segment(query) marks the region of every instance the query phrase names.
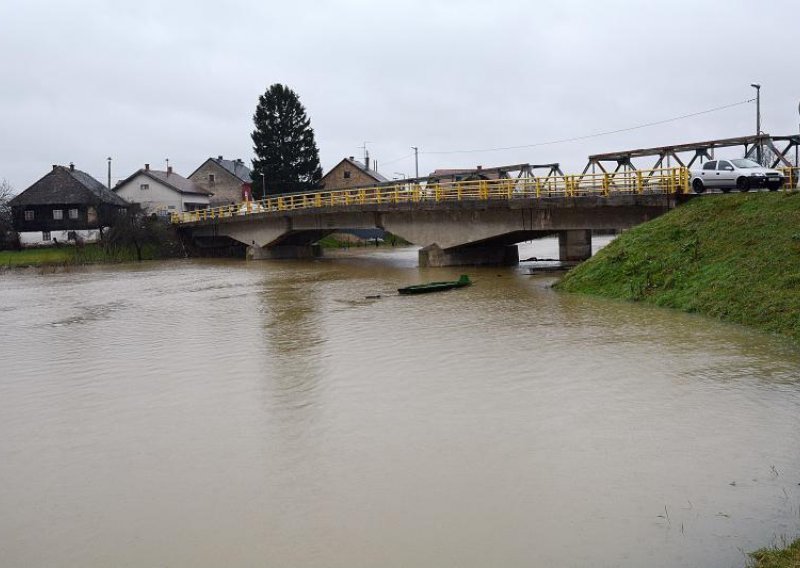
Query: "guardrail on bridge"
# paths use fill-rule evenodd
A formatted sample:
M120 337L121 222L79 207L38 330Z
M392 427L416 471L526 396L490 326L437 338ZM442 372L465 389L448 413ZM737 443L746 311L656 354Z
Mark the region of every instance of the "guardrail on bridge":
M419 184L402 182L365 187L281 195L227 206L172 214L171 221L178 224L272 212L290 211L348 206L459 201L533 199L559 197L598 196L605 197L617 194L676 194L689 192L690 171L686 168L675 167L646 170L623 170L615 172L589 173L573 175L549 175L545 177L528 177ZM792 171L788 167L787 182L793 187Z

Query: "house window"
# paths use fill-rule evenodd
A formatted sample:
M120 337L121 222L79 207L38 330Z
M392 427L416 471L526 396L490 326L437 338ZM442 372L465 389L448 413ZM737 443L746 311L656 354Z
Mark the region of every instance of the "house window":
M53 219L56 220L62 220L63 218L63 210L61 209L54 209L53 212Z
M42 234L42 240L45 241L50 241L51 239L51 235L50 231L43 231Z
M24 213L24 220L27 221L33 221L34 219L34 210L25 210Z
M145 191L150 189L149 186L149 184L140 184L140 190Z
M209 174L208 177L208 181L210 185L214 185L215 183L215 174Z
M351 172L347 170L345 170L343 175L344 179L349 179L351 176Z
M69 218L70 219L78 219L78 209L76 208L71 208L73 209L69 209L69 214L68 212Z

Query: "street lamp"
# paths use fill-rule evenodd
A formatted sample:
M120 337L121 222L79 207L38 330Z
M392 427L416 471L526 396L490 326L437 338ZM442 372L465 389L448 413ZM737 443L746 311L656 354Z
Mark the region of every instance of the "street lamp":
M262 179L262 199L265 198L266 198L265 183L265 173L263 172L259 172Z
M760 102L760 92L761 84L751 84L750 86L756 89L757 94L756 97L757 106L756 121L756 135L760 137L761 131L761 125ZM757 160L759 164L762 164L762 147L760 138L756 140L757 146Z
M111 168L112 158L108 156L107 160L108 164L108 187L110 191L111 189Z

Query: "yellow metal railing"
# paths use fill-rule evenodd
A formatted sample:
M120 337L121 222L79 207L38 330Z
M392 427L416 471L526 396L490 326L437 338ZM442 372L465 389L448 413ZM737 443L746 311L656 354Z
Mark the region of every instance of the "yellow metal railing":
M539 177L534 176L521 178L432 183L423 185L416 183L404 183L352 189L342 189L267 197L261 200L196 211L171 214L172 223L187 223L253 214L359 205L495 200L511 201L520 199L593 196L606 197L618 194L673 194L689 192L690 173L686 168L661 168L650 170L629 170L625 171Z

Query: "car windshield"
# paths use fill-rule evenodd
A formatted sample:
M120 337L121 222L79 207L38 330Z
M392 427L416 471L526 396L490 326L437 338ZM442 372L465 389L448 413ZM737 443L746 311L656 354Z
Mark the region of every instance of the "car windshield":
M730 161L737 167L745 169L750 168L755 168L762 167L757 162L747 159L734 159Z

